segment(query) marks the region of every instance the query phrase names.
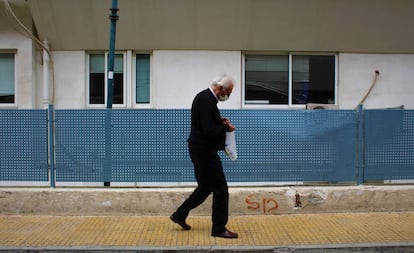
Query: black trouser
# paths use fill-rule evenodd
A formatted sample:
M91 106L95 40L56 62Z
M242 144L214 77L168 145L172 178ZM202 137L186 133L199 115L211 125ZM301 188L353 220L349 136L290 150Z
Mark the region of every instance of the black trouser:
M223 170L221 160L217 153L217 150L207 150L199 147L195 147L190 144L189 149L190 157L194 165L195 174L198 186L183 204L179 207L174 215L180 219L184 219L188 216L190 211L203 203L210 194L213 193L212 218L212 224L213 222L212 231L214 233L219 233L224 232L228 219L228 214L229 196L227 182Z

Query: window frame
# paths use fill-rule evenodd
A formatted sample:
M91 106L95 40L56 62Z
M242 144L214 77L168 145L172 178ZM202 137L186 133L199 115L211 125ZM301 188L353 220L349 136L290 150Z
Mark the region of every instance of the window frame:
M107 95L108 83L108 64L109 52L105 51L106 52L98 51L87 51L86 67L87 71L86 78L87 93L86 98L86 104L88 108L106 108L108 93ZM104 104L91 104L90 101L90 56L95 54L104 54L105 63L104 64L105 73L104 74ZM123 55L123 95L122 93L123 99L123 104L112 104L112 108L125 108L127 105L127 97L128 77L127 79L128 73L127 65L128 56L127 52L122 51L118 52L115 52L115 55Z
M293 65L292 60L294 56L333 56L335 57L334 62L335 66L334 67L334 105L338 105L338 54L336 53L323 52L317 53L311 52L243 52L242 55L242 108L245 109L306 109L306 104L292 104L293 82L293 73L292 69ZM288 63L288 77L288 104L246 104L246 68L245 61L247 55L279 56L284 56L288 55L289 62Z
M13 103L0 103L0 108L15 108L17 105L17 65L16 57L17 53L17 50L0 50L0 54L11 54L13 55L13 59L14 77L14 85L13 83L14 89L14 99Z

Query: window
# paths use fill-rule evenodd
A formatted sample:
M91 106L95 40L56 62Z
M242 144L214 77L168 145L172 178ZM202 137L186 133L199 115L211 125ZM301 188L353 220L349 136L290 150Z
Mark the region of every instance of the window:
M89 104L94 105L101 105L106 104L107 90L107 76L108 54L89 54ZM117 105L123 105L125 100L125 96L124 92L125 90L124 59L124 54L116 54L114 61L113 91L113 95L112 104Z
M93 54L95 55L90 55L89 59L89 68L90 72L89 77L89 104L104 104L105 98L105 56L103 55Z
M300 105L310 103L315 103L330 104L335 103L335 65L336 59L334 55L245 55L245 85L244 90L245 104L261 104L284 105Z
M138 104L142 104L149 103L150 101L150 55L148 54L136 54L136 103Z
M246 55L245 60L245 100L247 104L251 103L260 104L288 104L288 99L289 69L288 64L289 56L272 56L250 55Z
M15 71L14 54L12 53L0 53L0 104L2 103L7 104L11 104L15 103Z

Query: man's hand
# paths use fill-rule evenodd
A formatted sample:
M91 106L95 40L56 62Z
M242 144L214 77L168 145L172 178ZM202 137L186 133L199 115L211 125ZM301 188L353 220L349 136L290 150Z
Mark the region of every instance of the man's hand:
M229 122L226 124L229 125L229 132L233 132L235 130L235 126Z
M227 118L223 117L222 118L223 123L228 125L229 127L229 132L233 132L235 129L235 127Z

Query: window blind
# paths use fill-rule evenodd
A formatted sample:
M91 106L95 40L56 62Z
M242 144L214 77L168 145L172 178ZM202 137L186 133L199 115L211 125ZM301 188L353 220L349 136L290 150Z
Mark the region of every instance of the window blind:
M14 54L10 53L5 53L7 54L0 54L0 96L7 96L14 95L15 74L14 63Z

